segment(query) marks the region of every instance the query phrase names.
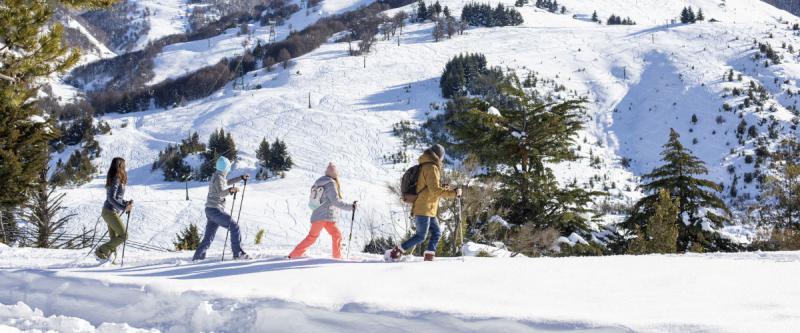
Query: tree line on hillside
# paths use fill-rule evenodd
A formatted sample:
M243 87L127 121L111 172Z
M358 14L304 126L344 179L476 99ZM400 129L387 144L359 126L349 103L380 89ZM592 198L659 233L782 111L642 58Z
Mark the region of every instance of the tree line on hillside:
M690 24L705 20L705 16L701 8L695 13L691 6L687 7L684 7L681 12L679 18L680 16L680 22L684 24Z
M177 144L168 144L158 155L152 166L152 171L161 170L165 181L185 182L190 180L207 181L215 171L215 162L221 155L236 163L239 152L231 134L220 129L211 133L207 144L201 143L199 136L196 132ZM256 173L256 179L263 180L282 175L294 165L284 141L277 139L271 144L264 138L255 152L258 163L258 169ZM190 155L197 155L202 162L197 168L193 168L186 160Z
M607 25L634 25L637 23L628 17L622 18L621 16L617 16L613 13L607 20Z
M505 7L502 3L493 8L487 3L479 3L473 2L465 5L462 10L461 16L461 20L472 26L496 27L501 26L512 26L522 24L524 21L521 14L517 10L512 7Z
M438 42L445 37L449 39L458 34L463 34L467 27L467 23L463 20L458 19L452 15L450 9L446 6L442 7L438 0L432 5L428 6L425 2L420 0L417 4L417 8L412 20L419 22L423 22L429 20L435 23L431 33L435 42Z
M552 13L561 12L559 13L564 14L567 12L567 8L564 6L560 6L557 0L536 0L534 6L541 9L546 10ZM522 7L528 4L530 0L515 0L515 7Z

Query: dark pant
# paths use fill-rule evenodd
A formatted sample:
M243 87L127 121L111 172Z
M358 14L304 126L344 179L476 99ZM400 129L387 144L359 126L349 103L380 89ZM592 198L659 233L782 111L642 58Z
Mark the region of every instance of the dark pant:
M241 237L238 224L234 221L230 215L219 209L206 207L205 212L207 220L204 236L195 253L193 259L196 260L201 260L206 258L206 252L214 238L218 227L222 227L228 229L231 235L231 246L234 258L239 257L243 252L241 248Z
M109 241L100 246L95 252L96 256L102 259L108 259L111 253L115 252L117 247L122 244L123 244L127 237L127 233L125 229L125 226L120 216L110 209L103 208L101 216L108 226Z
M427 235L429 230L431 234L430 240L427 247L427 251L431 251L435 252L441 235L441 231L437 220L435 217L421 216L415 216L416 232L414 236L401 244L402 251L407 251L424 241Z

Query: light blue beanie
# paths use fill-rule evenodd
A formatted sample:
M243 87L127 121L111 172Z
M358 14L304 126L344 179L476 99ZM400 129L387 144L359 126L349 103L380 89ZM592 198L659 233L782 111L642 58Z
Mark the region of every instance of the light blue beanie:
M226 157L222 156L221 156L217 159L216 166L216 170L223 173L227 173L229 172L231 167L231 163Z

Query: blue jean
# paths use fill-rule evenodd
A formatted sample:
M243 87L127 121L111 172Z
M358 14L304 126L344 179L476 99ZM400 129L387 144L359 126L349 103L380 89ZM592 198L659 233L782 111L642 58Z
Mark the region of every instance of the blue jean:
M231 235L231 247L235 258L240 256L243 252L241 248L241 237L238 224L234 221L230 215L219 209L206 207L205 212L207 218L207 222L203 238L196 251L193 258L195 260L201 260L206 258L206 252L214 238L218 227L222 227L228 229Z
M437 220L435 217L421 216L416 216L415 219L416 227L416 231L415 235L401 244L402 251L406 251L423 242L427 235L429 230L431 234L430 240L427 247L427 251L431 251L435 252L441 235L441 231Z

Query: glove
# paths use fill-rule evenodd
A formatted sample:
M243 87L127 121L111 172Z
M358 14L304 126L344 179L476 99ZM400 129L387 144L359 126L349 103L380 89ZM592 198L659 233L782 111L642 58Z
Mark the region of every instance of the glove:
M249 179L249 175L248 174L245 174L241 175L241 178L243 181L247 181Z

